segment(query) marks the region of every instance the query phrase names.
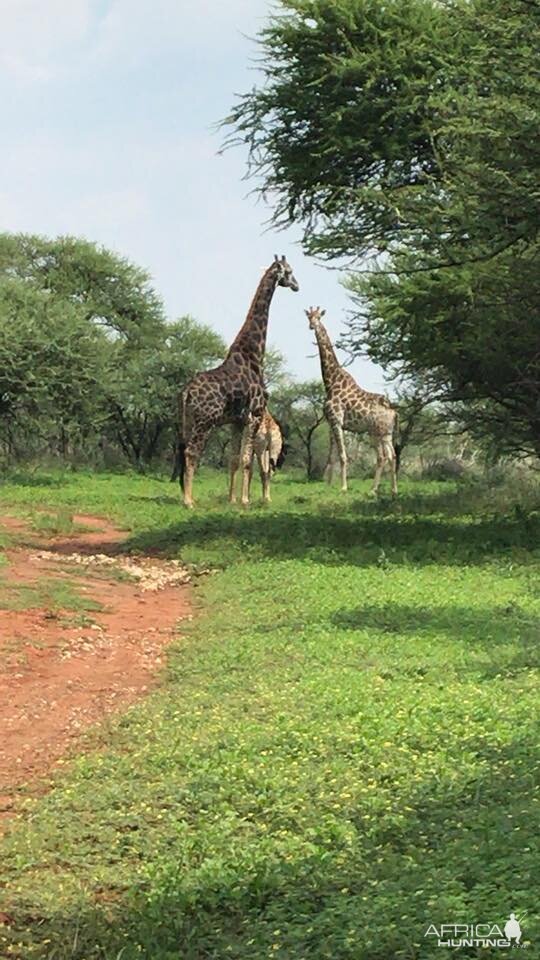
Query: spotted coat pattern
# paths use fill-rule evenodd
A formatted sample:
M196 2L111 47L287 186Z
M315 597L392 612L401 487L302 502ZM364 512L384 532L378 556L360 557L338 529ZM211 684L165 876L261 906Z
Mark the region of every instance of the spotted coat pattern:
M182 440L180 444L182 464L180 478L184 493L184 505L193 507L192 487L194 474L212 430L225 424L233 424L233 456L238 458L242 465L242 503L249 503L249 484L254 438L260 426L266 403L266 393L263 377L263 366L270 304L277 286L287 287L296 292L300 288L285 257L276 258L260 280L245 321L229 350L223 363L214 369L197 374L188 384L182 394L180 414Z
M362 389L347 370L340 365L322 319L326 311L311 307L306 313L310 327L314 331L319 351L323 379L326 390L325 415L331 431L331 444L327 478L332 483L336 452L340 460L342 490L347 490L347 457L343 431L368 434L375 448L377 457L373 488L373 493L377 492L384 468L388 466L391 474L392 492L397 495L396 448L394 444L394 438L398 428L398 414L386 397Z
M281 461L283 449L283 437L280 427L266 407L259 427L254 437L252 462L250 476L250 483L253 469L253 460L257 458L262 488L262 497L264 502L271 502L270 487L271 479L276 467L281 465ZM236 475L239 464L239 458L232 455L230 469L230 487L229 498L232 503L236 501Z

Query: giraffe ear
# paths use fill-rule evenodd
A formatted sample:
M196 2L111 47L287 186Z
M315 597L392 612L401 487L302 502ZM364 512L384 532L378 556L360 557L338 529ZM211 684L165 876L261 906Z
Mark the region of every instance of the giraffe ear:
M324 308L321 312L321 316L324 316L326 314L326 310Z

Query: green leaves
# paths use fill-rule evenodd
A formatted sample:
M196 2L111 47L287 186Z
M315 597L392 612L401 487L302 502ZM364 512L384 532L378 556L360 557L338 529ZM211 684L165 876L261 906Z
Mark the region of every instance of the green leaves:
M127 457L138 467L150 462L162 449L173 446L178 424L178 400L182 387L199 370L219 362L225 351L225 346L220 336L208 327L198 323L189 317L184 317L175 322L161 326L159 334L147 338L137 350L129 344L117 343L111 355L107 374L106 403L109 414L108 435L120 444Z
M27 457L37 452L73 458L91 455L124 457L140 468L173 442L177 413L177 397L183 385L196 371L220 360L225 348L220 336L187 316L167 325L161 301L151 286L148 274L127 260L84 240L68 237L53 240L29 235L0 234L0 439L11 458Z
M511 908L528 913L525 930L532 949L540 934L532 896L538 885L537 831L540 772L538 745L538 516L521 497L514 484L503 492L498 512L490 489L406 483L398 504L369 502L366 484L353 481L350 497L343 498L325 486L278 478L272 507L235 511L226 505L223 475L202 475L199 510L189 515L163 494L163 482L148 477L66 474L60 486L12 484L1 489L6 504L62 506L113 516L132 527L131 550L158 551L218 568L198 583L196 617L180 624L181 638L169 651L167 674L152 695L106 727L94 750L73 760L44 795L21 800L21 818L2 841L3 907L10 923L0 929L0 947L7 956L64 960L169 960L293 958L316 960L387 960L437 956L423 936L429 922L502 922Z
M389 372L452 404L452 415L477 434L489 437L500 453L540 453L540 362L538 350L538 224L540 220L540 138L538 134L540 15L538 6L513 0L446 0L393 0L383 4L369 0L282 0L280 11L261 34L263 83L241 98L227 123L234 129L229 142L248 145L252 172L275 202L273 222L301 224L306 251L327 258L347 257L352 264L369 257L368 274L353 274L350 284L358 306L348 345L382 364Z
M285 433L285 439L288 447L286 459L288 465L299 464L305 467L307 480L320 478L328 457L328 441L327 430L324 426L324 406L326 395L324 385L320 379L296 383L283 384L272 392L270 403L271 409L276 415Z
M81 427L93 419L95 412L93 393L99 380L100 366L105 345L103 336L98 329L88 324L80 307L54 298L21 279L0 279L0 394L3 416L9 421L26 418L53 418L58 422L78 421Z
M441 71L440 33L447 13L425 0L399 0L383 5L367 0L344 0L340 2L292 3L282 2L283 15L275 17L261 35L263 52L262 67L266 82L241 99L228 121L235 129L230 141L248 144L253 173L262 175L264 188L277 198L274 221L304 222L306 250L331 257L343 254L357 256L372 250L373 245L401 232L394 213L399 191L436 172L426 127L427 101Z
M149 274L125 259L88 241L72 237L63 237L52 239L30 235L1 234L0 239L0 275L17 277L62 300L81 307L87 318L123 338L135 341L157 332L165 319L161 300L151 286Z

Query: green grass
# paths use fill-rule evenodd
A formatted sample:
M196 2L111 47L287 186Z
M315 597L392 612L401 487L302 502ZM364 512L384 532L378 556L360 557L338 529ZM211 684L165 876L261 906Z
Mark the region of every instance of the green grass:
M9 567L8 572L4 575L5 579L0 578L0 609L18 611L29 609L43 608L53 611L65 610L74 611L97 611L103 609L100 603L86 596L81 595L70 580L53 578L44 578L33 584L17 584L9 582Z
M94 626L97 621L92 617L84 613L78 613L80 614L65 615L58 617L58 623L62 628L71 629L85 629Z
M155 550L219 572L198 581L195 598L198 616L183 627L162 688L107 728L107 739L69 765L47 796L28 801L1 850L6 884L2 909L13 919L2 946L8 957L88 960L185 960L286 958L290 960L384 960L440 957L442 952L423 937L428 923L499 923L528 911L523 925L531 958L540 943L536 896L540 877L536 838L540 810L538 720L540 514L538 492L403 482L399 501L368 499L366 483L354 481L349 496L281 476L274 489L274 504L243 512L224 503L225 478L206 475L197 486L201 504L192 515L179 509L176 488L154 478L68 475L3 485L0 498L19 509L28 504L103 513L130 529L127 549ZM493 955L465 947L459 956Z
M73 515L69 509L65 508L61 508L53 513L43 512L37 512L32 514L30 518L30 528L42 536L46 536L53 537L59 535L70 535L79 532L84 532L89 529L85 526L74 522Z
M123 583L136 583L135 578L127 571L112 565L102 567L92 563L75 566L73 561L65 563L57 561L56 564L59 570L67 574L74 579L88 579L89 577L94 581L101 581Z
M5 553L5 549L11 545L11 539L7 533L0 528L0 569L8 563L7 557Z

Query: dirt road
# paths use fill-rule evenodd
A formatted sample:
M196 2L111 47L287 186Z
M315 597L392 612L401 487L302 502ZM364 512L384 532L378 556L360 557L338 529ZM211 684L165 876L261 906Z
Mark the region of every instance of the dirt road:
M74 516L77 534L42 540L17 518L0 518L0 531L12 535L15 545L4 552L8 563L0 567L0 818L10 815L21 784L38 779L52 770L60 758L75 749L81 732L115 711L121 710L149 690L162 664L164 648L176 636L179 621L191 615L189 576L178 562L161 562L155 558L127 558L118 550L125 535L104 519L88 516Z

